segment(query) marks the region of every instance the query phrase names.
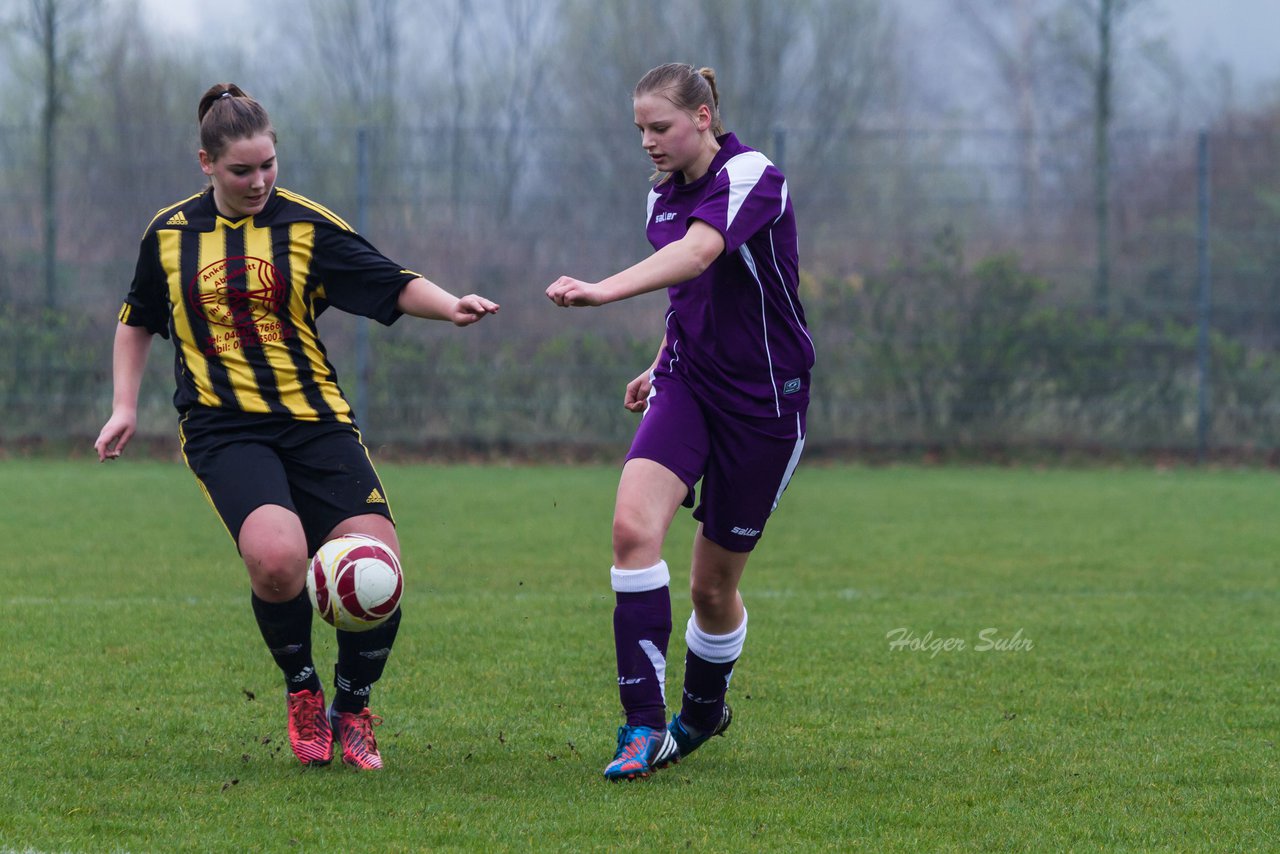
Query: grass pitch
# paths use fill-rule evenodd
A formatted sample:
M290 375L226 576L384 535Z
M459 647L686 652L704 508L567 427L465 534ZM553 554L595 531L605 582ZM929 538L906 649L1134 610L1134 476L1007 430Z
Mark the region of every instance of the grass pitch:
M0 645L7 728L0 768L0 851L267 851L480 849L907 850L1264 850L1278 847L1280 700L1280 485L1273 473L1222 471L935 469L802 466L743 579L752 630L732 685L735 725L682 764L638 783L609 785L600 778L620 722L612 664L609 528L615 468L379 466L401 528L407 578L404 628L374 702L386 771L364 775L338 765L304 772L287 748L281 682L252 623L247 582L232 545L185 468L167 463L0 462L4 496ZM692 522L682 510L665 551L675 578L669 700L678 703ZM317 620L317 667L331 674L333 635Z

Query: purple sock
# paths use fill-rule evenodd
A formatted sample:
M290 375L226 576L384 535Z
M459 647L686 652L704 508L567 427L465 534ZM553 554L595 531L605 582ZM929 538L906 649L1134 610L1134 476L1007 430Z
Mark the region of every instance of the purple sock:
M665 682L666 656L672 625L668 570L664 561L642 571L611 569L612 582L616 595L614 628L620 698L629 725L662 729L666 723Z
M686 630L687 652L681 713L681 720L702 732L709 732L719 724L723 713L726 694L736 662L743 648L746 632L746 614L738 629L724 635L710 635L697 626L695 616L691 615Z

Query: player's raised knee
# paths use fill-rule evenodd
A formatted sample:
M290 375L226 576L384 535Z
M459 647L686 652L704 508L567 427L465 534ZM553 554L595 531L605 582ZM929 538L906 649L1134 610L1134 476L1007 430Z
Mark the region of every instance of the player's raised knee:
M653 524L647 524L643 518L637 514L631 514L620 509L614 516L612 535L615 565L622 567L645 567L656 563L660 556L663 534L662 530L655 530Z
M725 615L736 606L737 594L736 586L712 583L706 581L692 580L690 590L692 602L695 612L711 617Z
M265 543L258 546L252 551L244 553L244 560L256 590L275 593L296 595L304 582L308 556L284 543Z

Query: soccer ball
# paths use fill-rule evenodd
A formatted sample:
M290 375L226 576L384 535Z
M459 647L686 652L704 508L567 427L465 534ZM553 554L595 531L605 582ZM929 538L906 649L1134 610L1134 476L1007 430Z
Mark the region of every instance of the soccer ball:
M323 544L311 560L306 577L306 588L312 604L323 619L341 630L358 632L368 630L386 621L398 608L403 586L401 567L393 551L377 538L360 534L350 534L335 538Z

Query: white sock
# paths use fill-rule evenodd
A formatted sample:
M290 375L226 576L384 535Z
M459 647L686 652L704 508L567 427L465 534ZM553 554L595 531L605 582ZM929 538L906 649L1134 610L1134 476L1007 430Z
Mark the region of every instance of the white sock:
M726 663L734 661L740 657L745 641L747 630L747 615L744 609L743 621L740 626L727 634L713 635L706 632L697 625L696 614L691 614L687 625L686 640L688 649L706 661L713 663Z
M664 560L660 560L654 565L645 569L627 570L611 567L611 576L612 588L615 592L636 593L659 589L670 584L670 576L668 567Z

